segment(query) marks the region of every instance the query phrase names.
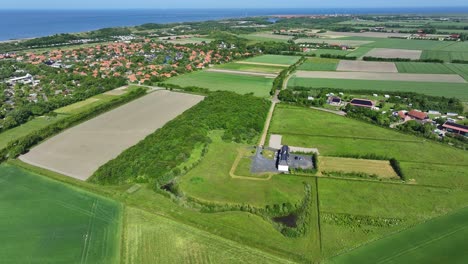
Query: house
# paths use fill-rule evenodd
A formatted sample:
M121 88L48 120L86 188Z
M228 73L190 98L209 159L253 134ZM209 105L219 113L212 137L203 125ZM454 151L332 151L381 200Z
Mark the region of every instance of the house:
M332 96L331 95L328 99L328 104L335 106L338 106L342 105L342 101L340 97Z
M361 107L371 108L371 109L375 108L375 102L371 101L372 100L362 99L358 99L354 98L356 99L352 99L350 103L352 106Z
M283 146L279 151L277 162L278 171L281 172L289 172L289 164L290 148L287 146Z
M445 122L443 126L442 127L448 132L465 136L466 137L468 137L468 126L466 126L458 124L451 122Z
M426 113L419 111L415 110L411 110L408 114L408 116L414 119L419 121L423 121L429 119L429 117Z

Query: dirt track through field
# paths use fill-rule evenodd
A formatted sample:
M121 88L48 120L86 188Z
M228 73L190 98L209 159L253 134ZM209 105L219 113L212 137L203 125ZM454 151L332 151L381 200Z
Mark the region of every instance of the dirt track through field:
M341 60L337 68L337 71L342 71L365 72L381 72L398 73L398 70L394 62L373 62L361 61L357 61Z
M239 61L235 63L239 64L243 64L254 65L273 66L278 67L283 67L287 68L291 66L290 65L284 64L275 64L269 63L253 62L243 61Z
M257 72L253 72L239 71L233 70L215 69L209 69L206 71L213 72L226 73L230 74L243 75L258 76L262 77L275 78L279 75L275 74L273 74Z
M395 73L381 73L359 72L335 72L331 71L329 72L323 71L319 72L305 71L297 71L295 76L301 78L312 78L335 79L367 80L397 81L425 82L454 83L467 83L461 76L454 74L417 74Z
M73 177L82 180L86 180L101 166L110 160L116 157L124 150L136 144L147 136L202 100L202 96L171 92L164 90L152 93L67 130L32 149L30 152L20 157L21 160L30 164Z

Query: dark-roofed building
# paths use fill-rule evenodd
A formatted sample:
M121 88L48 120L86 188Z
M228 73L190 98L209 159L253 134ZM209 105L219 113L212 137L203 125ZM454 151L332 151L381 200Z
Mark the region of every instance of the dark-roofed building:
M415 110L411 110L408 114L408 116L416 120L423 121L429 119L429 117L426 113L419 111Z
M468 126L466 126L451 122L446 122L442 127L448 132L465 136L466 137L468 137Z
M283 172L289 172L289 166L290 148L287 146L283 146L279 151L277 165L278 167L278 171Z
M332 96L331 95L328 99L328 104L332 105L339 106L342 104L342 101L340 97Z
M376 103L370 100L364 99L360 99L354 98L356 99L352 99L350 103L351 105L359 107L374 108Z

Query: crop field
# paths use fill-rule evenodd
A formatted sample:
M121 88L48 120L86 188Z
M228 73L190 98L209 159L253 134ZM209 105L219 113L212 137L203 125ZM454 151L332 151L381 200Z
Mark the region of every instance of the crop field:
M464 263L468 257L468 252L465 248L467 235L468 237L468 208L464 208L454 213L437 218L386 238L375 242L339 256L332 259L329 263Z
M468 102L468 85L461 83L448 83L426 82L383 81L361 80L330 79L316 78L304 78L292 77L287 85L290 87L297 86L319 88L337 88L349 90L362 90L385 91L398 91L413 92L435 96L455 97Z
M368 72L384 72L397 73L398 71L395 65L395 63L391 62L380 62L358 61L353 61L341 60L337 68L338 71L345 71Z
M166 83L178 85L183 87L194 86L205 88L214 91L222 90L235 92L241 94L253 93L254 95L262 97L268 97L273 83L273 78L269 78L258 76L250 76L216 72L200 71L175 77L166 81Z
M461 76L466 80L468 81L468 64L447 64L445 65L455 73L459 74Z
M336 39L325 39L319 38L321 39L313 38L301 38L294 41L297 43L327 43L331 45L347 45L352 47L356 47L361 46L368 44L370 44L374 41L360 40L356 40L340 39L342 38Z
M322 58L309 58L305 63L301 64L298 68L298 70L309 71L335 71L337 68L339 60Z
M451 51L431 50L424 50L421 56L421 59L438 59L442 60L446 62L449 62L453 60L463 60L468 61L468 52L462 52L464 51L459 52Z
M293 56L273 55L261 55L261 56L250 58L245 60L246 62L261 63L271 64L286 65L292 65L296 63L300 58L299 56Z
M204 97L180 93L175 93L163 90L152 93L65 131L34 148L28 153L19 158L28 163L79 179L85 180L103 164L116 157L124 150L132 146L189 108L201 101Z
M364 173L370 175L376 175L382 178L398 179L398 176L393 169L388 161L375 160L361 159L343 158L335 157L319 157L320 167L321 172L332 172L355 173Z
M117 203L95 195L69 187L63 184L25 171L11 165L0 165L0 229L3 244L0 250L0 262L11 263L119 263L120 257L121 206Z
M234 63L226 63L228 64L223 64L215 66L214 68L217 69L235 70L238 71L255 72L268 73L272 73L277 74L282 71L286 67L282 67L263 65L248 64Z
M381 38L359 37L347 37L344 39L351 40L357 40L372 41L372 43L366 44L362 46L373 48L395 49L414 50L436 50L457 51L467 44L457 44L457 42L443 41L419 40L413 40L390 38Z
M211 234L166 218L132 208L126 208L125 213L124 241L123 246L123 263L165 263L169 264L186 263L202 264L207 263L235 263L244 262L267 263L288 263L288 261L252 248L243 245Z
M351 53L353 51L346 50L328 49L312 49L308 52L304 54L314 54L318 57L323 54L340 55L347 55Z
M401 58L416 59L420 59L422 52L421 50L409 50L399 49L379 48L374 48L365 55L367 56L383 58Z
M242 38L244 38L249 40L253 42L266 42L270 41L279 42L286 42L293 37L289 36L277 35L269 33L255 33L253 34L243 34L239 36Z
M455 72L450 69L447 65L448 64L438 63L426 63L406 62L397 62L396 65L398 69L398 72L403 73L413 73L434 74L454 74Z
M324 71L320 72L302 71L297 71L294 76L300 78L313 78L336 79L359 80L389 81L396 81L419 82L432 82L459 83L466 84L466 81L460 76L456 74L433 74L429 75L423 74L398 73L390 72L380 72L376 73L370 72L340 72Z

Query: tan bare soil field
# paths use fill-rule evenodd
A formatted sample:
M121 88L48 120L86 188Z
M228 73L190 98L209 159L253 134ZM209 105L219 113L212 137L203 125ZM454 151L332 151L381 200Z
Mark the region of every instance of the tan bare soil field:
M354 47L361 46L367 44L373 43L375 41L370 41L352 40L332 39L312 38L301 38L294 41L297 43L325 43L337 45L346 45Z
M398 73L398 70L394 62L373 62L361 61L357 61L341 60L337 68L337 71L345 71L368 72L379 72Z
M464 79L458 75L454 74L417 74L395 73L382 73L360 72L347 72L323 71L319 72L309 71L297 71L295 76L301 78L313 78L336 79L368 80L396 81L428 82L465 83L467 82Z
M272 78L276 78L278 76L277 74L273 74L257 72L253 72L239 71L233 70L215 69L209 69L206 71L212 72L216 72L232 74L245 75L256 76Z
M421 50L413 50L395 49L379 48L374 48L364 56L378 57L381 58L401 58L416 59L420 59L422 52Z
M124 150L136 144L147 136L205 98L200 96L161 90L152 93L67 130L37 146L28 153L19 158L24 162L82 180L86 180L101 166L110 160L116 157Z

